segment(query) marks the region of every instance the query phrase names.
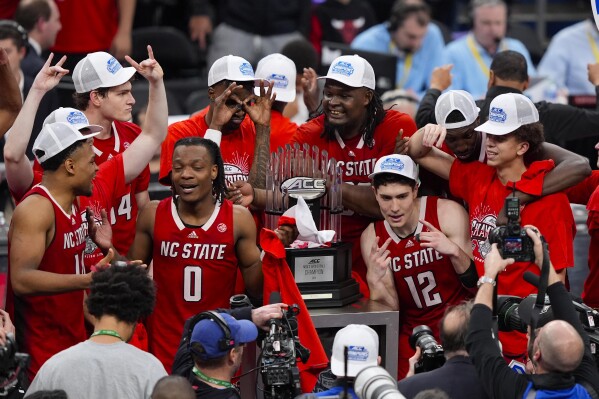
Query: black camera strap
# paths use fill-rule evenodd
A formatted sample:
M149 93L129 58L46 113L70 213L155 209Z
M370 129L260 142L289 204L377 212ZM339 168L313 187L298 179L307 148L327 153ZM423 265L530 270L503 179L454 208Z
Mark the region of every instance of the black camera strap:
M545 298L548 285L548 280L550 264L548 245L541 235L543 255L543 261L539 280L538 291L534 307L531 314L531 336L530 338L533 343L536 336L535 330L536 330L541 311L542 311L545 305Z

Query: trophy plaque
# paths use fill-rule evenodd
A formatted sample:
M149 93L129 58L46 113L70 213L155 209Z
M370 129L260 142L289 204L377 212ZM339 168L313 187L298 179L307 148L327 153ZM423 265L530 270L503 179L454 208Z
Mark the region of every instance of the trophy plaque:
M360 298L359 285L351 276L351 254L352 244L341 242L341 221L343 208L341 194L342 174L334 158L329 159L327 151L320 151L318 147L305 144L301 146L297 143L292 146L288 144L283 148L279 147L276 152L271 153L266 176L266 226L270 229L276 229L280 217L285 211L296 204L299 197L303 198L308 206L318 230L332 230L336 232L330 247L286 249L287 262L293 273L295 281L308 308L331 307L343 306L353 302Z

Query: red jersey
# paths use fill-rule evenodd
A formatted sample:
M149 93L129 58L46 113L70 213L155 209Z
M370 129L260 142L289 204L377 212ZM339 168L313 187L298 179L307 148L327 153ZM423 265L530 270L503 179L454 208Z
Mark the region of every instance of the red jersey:
M290 142L297 130L298 126L287 117L280 112L272 109L271 116L271 125L270 144L271 152L275 152L279 147L283 147Z
M220 148L224 164L225 176L228 181L233 182L239 180L247 180L253 159L255 144L256 133L254 125L250 118L246 115L238 130L222 134ZM162 144L160 160L160 166L159 181L163 184L170 185L170 174L172 167L172 156L175 143L180 139L187 137L203 137L206 131L210 127L206 124L205 117L210 107L206 107L186 120L172 124L168 128L168 133L166 138Z
M203 311L229 307L229 298L235 293L234 289L237 270L233 225L233 204L225 199L221 206L216 206L212 216L203 226L194 228L186 227L178 215L176 207L171 197L161 201L156 210L153 244L153 277L156 284L156 304L154 312L148 322L149 350L161 361L167 370L171 369L185 321L190 317Z
M116 0L95 0L91 1L69 0L56 0L63 24L62 28L58 33L55 44L51 51L65 53L89 53L97 51L109 51L118 27L119 15Z
M395 285L399 301L400 315L400 338L399 352L398 377L403 378L407 371L409 358L415 351L405 344L412 333L413 328L420 325L426 325L431 328L435 337L439 340L439 323L448 305L456 305L471 297L470 293L463 287L449 258L441 254L432 248L425 248L413 237L402 239L395 233L387 221L378 221L374 224L376 235L383 244L390 236L392 240L388 248ZM421 197L420 202L420 214L419 219L427 221L440 230L440 225L438 220L437 205L438 197ZM415 234L430 230L419 222Z
M590 240L588 261L589 273L584 283L584 289L582 295L583 301L588 305L594 308L599 308L599 290L596 289L599 287L599 171L594 170L592 175L582 182L566 191L570 202L587 205L588 214L587 223Z
M511 194L511 189L502 184L497 176L495 168L478 162L465 163L455 160L451 169L449 182L452 194L466 201L469 207L473 251L479 277L484 274L484 260L491 248L488 238L489 232L495 228L497 215L503 206L505 198ZM537 227L549 245L551 261L557 271L573 266L573 239L575 232L575 224L567 197L562 193L544 196L537 200L521 206L521 225L531 224ZM525 271L531 271L539 276L539 268L533 263L519 262L509 266L498 276L497 291L499 295L514 295L523 297L536 292L536 288L525 282L522 277ZM525 353L526 347L526 338L524 334L518 334L518 338L510 339L503 338L509 333L500 333L504 353L513 354Z
M31 354L31 361L28 371L29 379L33 378L45 361L55 354L87 339L87 335L84 324L83 301L83 290L79 290L57 294L18 296L13 294L9 275L8 284L7 308L15 324L19 350ZM41 195L53 204L55 236L45 251L37 270L67 275L72 274L86 274L83 260L84 249L86 245L87 225L82 222L79 207L74 202L69 215L64 211L44 186L36 185L24 196ZM10 255L10 241L8 251Z
M405 135L412 135L416 130L415 122L406 114L391 110L386 112L385 118L376 128L374 132L374 144L372 148L365 145L363 137L359 135L349 140L343 140L337 132L332 140L321 136L324 130L325 115L322 115L299 126L295 135L290 143L316 145L320 151L327 150L329 158L335 158L337 164L342 170L342 178L344 183L359 185L371 185L368 175L372 173L376 162L381 156L392 154L394 150L396 138L401 128ZM356 214L352 211L346 209L343 213L341 233L341 240L353 243L352 254L352 268L365 283L366 279L366 267L361 255L360 244L360 235L372 220L368 217ZM367 285L364 294L368 297Z
M136 223L138 212L138 207L135 194L148 190L150 175L149 166L147 167L129 184L122 182L123 187L118 190L123 193L119 197L115 197L113 202L110 207L106 209L112 228L113 240L115 247L119 253L126 254L134 240L136 227ZM138 137L141 132L141 128L133 123L116 121L112 123L112 135L106 139L102 139L94 138L94 151L96 155L95 162L99 166L109 159L125 151L134 140Z

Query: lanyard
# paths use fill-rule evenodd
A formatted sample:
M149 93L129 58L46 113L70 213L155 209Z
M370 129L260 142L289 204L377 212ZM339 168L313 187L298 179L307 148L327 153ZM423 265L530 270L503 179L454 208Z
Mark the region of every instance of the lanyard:
M122 337L116 331L112 330L106 330L102 329L95 332L91 335L91 337L103 335L111 336L119 338L122 341L124 341Z
M397 83L396 88L403 88L403 87L406 83L412 67L413 61L413 53L409 52L406 55L404 62L403 70L401 79L399 83ZM396 48L396 47L392 41L389 44L389 52L393 53Z
M490 72L489 69L484 62L481 55L478 50L477 48L472 34L469 34L467 39L467 43L468 47L475 59L483 73L486 77L488 77ZM505 49L503 45L501 46L503 51Z
M589 42L591 48L595 59L598 64L599 62L599 48L598 48L594 38L591 33L587 29L587 38Z
M226 381L213 378L208 376L203 373L198 369L195 367L193 367L192 371L200 380L213 384L227 388L231 388L235 389L235 386L231 383Z

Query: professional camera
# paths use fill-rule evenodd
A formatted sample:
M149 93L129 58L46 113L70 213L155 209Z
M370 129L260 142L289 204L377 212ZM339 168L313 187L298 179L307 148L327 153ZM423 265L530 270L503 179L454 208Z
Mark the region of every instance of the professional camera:
M412 334L409 339L410 346L414 349L418 346L421 350L421 356L418 362L415 366L415 373L430 371L439 368L445 363L444 350L442 346L435 339L432 334L432 330L427 325L421 325L414 328Z
M295 304L289 306L282 319L271 319L269 332L262 342L260 360L260 367L264 388L264 399L292 399L301 393L299 371L297 364L298 359L304 363L308 360L310 354L309 350L300 344L297 334L297 316L299 312L299 306Z
M6 335L6 341L4 345L0 347L0 397L11 399L23 398L25 393L25 389L28 385L26 374L26 369L29 363L30 356L26 354L17 352L17 347L14 336L11 332Z
M520 213L520 203L518 198L514 197L507 197L505 200L505 206L508 222L506 226L499 226L493 229L489 234L489 241L491 244L496 243L500 253L504 259L508 258L512 258L517 262L531 262L535 260L534 249L534 245L531 239L526 233L526 228L521 227L519 223Z

